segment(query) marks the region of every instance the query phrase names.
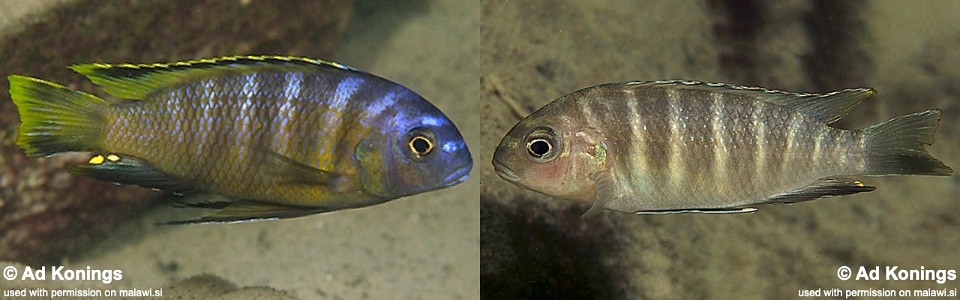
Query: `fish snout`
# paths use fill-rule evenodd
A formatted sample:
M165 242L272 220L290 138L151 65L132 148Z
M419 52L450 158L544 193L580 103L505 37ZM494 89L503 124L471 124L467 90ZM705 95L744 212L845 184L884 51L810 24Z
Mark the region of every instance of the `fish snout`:
M494 159L493 163L495 171L500 177L510 182L515 183L519 182L519 176L515 172L505 165L501 163Z
M447 186L452 186L461 183L465 181L469 178L469 174L472 169L472 160L464 165L456 169L445 177L443 181L447 183Z

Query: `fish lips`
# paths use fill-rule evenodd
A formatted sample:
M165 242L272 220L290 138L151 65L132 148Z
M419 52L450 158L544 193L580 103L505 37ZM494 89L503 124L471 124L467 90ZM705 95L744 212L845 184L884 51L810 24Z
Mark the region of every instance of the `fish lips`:
M465 181L469 178L469 174L472 169L472 162L468 162L468 163L458 168L453 172L449 174L444 178L444 182L447 182L447 187L452 186L461 183Z
M493 163L495 171L500 177L512 183L518 183L520 179L518 175L512 170L505 165L495 160L494 159Z

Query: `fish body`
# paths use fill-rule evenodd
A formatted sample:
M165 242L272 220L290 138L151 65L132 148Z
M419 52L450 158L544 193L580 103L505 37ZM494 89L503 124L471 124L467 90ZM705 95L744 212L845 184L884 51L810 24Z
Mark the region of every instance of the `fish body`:
M70 151L102 152L73 172L115 182L137 184L181 193L204 192L225 195L233 201L214 205L223 209L198 221L232 221L288 217L376 204L396 198L454 185L465 180L472 166L471 156L457 128L441 111L413 91L382 78L330 62L297 57L246 56L152 65L126 65L89 64L71 66L116 97L135 100L116 104L42 80L16 75L10 76L11 94L22 120L17 143L31 156L45 156Z
M931 110L895 118L886 122L858 130L846 130L828 126L876 91L869 89L850 89L824 94L801 94L755 88L689 81L653 81L606 84L583 89L561 97L518 122L502 140L495 153L493 163L499 175L510 182L545 194L593 205L587 216L605 209L634 213L664 213L697 212L709 213L748 212L763 204L790 203L874 190L855 178L862 176L904 175L949 175L953 170L931 156L923 147L930 144L940 117L940 110Z

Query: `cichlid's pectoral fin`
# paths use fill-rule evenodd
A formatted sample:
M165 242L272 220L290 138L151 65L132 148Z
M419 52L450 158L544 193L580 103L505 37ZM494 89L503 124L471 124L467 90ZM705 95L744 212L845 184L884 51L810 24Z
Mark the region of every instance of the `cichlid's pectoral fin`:
M314 207L288 206L261 202L253 200L237 200L228 204L224 207L211 214L197 219L166 222L160 224L167 225L193 224L214 223L233 223L294 218L324 212L331 211L331 209ZM220 206L225 202L213 202Z
M190 185L186 181L164 173L151 166L146 162L136 157L114 154L98 155L92 157L87 163L71 168L70 173L86 176L110 182L125 184L132 184L150 188L154 188L178 194L184 194L198 192L196 188Z
M171 63L141 64L104 64L100 63L72 65L71 69L85 76L114 96L126 99L142 99L148 94L158 88L175 85L202 77L209 78L219 74L248 74L253 72L270 70L314 72L318 70L334 71L339 70L350 70L350 68L336 63L307 58L280 56L236 56Z
M338 173L323 170L315 168L271 150L263 148L256 150L259 155L255 156L262 164L264 173L270 175L275 183L288 184L327 185L334 189L340 190L342 186L346 184L346 177Z
M616 183L612 173L606 170L601 170L590 175L590 178L595 181L596 191L595 199L593 204L580 218L586 220L596 216L610 203L618 200L624 196L619 186Z
M877 187L864 185L861 181L853 179L838 177L826 177L818 180L808 185L795 190L775 195L757 204L785 204L812 200L824 197L840 196L872 191Z

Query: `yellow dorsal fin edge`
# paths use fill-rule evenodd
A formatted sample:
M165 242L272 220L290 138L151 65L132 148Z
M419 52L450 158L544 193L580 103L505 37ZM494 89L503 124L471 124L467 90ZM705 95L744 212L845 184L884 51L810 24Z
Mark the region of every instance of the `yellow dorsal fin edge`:
M303 71L328 69L353 70L352 68L333 62L301 57L279 56L230 56L225 57L166 63L140 64L107 64L101 63L81 64L70 66L71 69L83 75L114 96L125 99L142 99L151 92L161 87L170 86L204 77L215 75L219 72L253 72L263 70L280 70Z

